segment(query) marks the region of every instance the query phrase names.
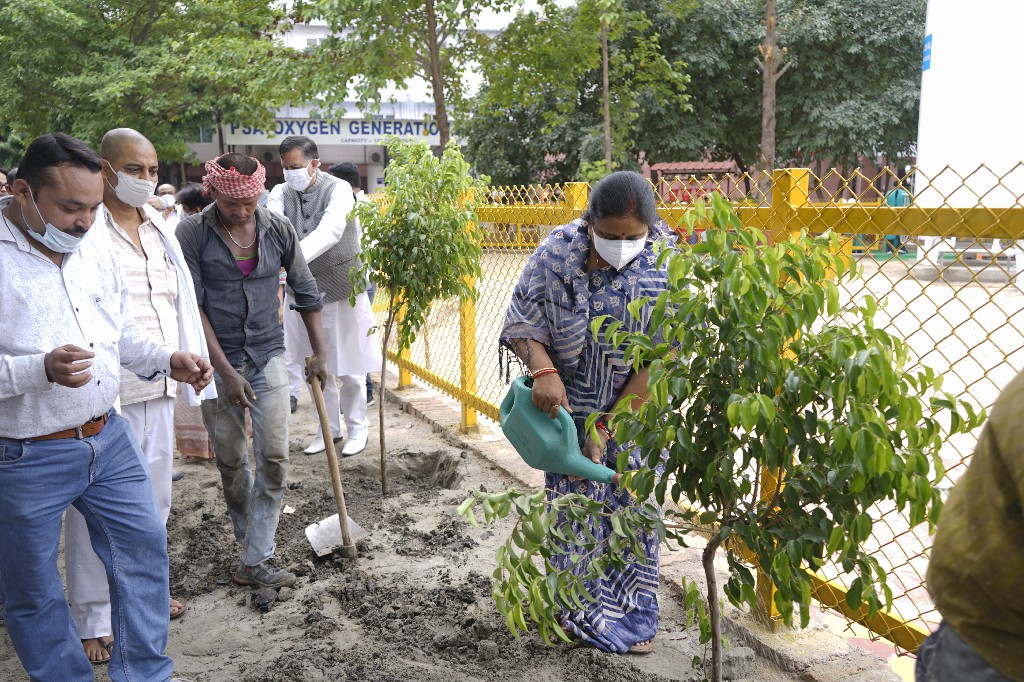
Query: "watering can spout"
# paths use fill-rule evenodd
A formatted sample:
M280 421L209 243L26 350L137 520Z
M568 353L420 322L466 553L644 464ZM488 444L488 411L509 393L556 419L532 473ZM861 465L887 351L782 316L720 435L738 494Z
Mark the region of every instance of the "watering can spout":
M526 377L520 377L513 382L500 407L500 419L503 432L523 460L533 468L549 472L580 477L603 483L618 482L619 474L607 467L597 463L584 456L580 450L575 424L567 411L561 407L557 419L552 419L533 404L531 386Z

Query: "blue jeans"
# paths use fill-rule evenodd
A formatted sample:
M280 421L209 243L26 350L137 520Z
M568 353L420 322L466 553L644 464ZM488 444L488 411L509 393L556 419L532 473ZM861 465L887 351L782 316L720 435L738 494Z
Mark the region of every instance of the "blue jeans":
M167 682L173 667L171 659L163 655L168 635L169 590L166 530L157 512L142 455L125 419L111 410L106 427L96 436L84 439L34 440L0 439L0 577L6 627L21 662L33 682L91 682L95 677L73 624L56 564L62 515L70 504L85 517L93 548L105 566L110 589L114 643L109 674L116 682Z
M943 621L935 632L930 635L918 649L915 676L916 682L1013 682L1009 678L1001 674L972 649L956 632Z
M260 371L248 360L237 369L249 383L257 397L249 411L252 419L254 475L250 468L245 427L245 408L231 404L225 397L224 384L219 374L214 374L219 398L202 402L203 419L210 436L223 484L225 500L236 539L243 547L242 562L251 567L272 556L275 550L275 537L285 488L288 459L288 422L290 414L289 383L284 355L276 355Z

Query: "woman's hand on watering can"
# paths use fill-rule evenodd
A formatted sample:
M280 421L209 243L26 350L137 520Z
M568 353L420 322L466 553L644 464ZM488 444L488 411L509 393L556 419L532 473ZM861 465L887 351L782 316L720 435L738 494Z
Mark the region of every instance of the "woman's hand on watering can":
M588 436L584 443L583 454L596 463L603 464L604 460L604 454L609 437L604 431L598 429L596 437L592 436ZM570 475L568 478L573 481L583 480L584 478Z
M589 435L584 444L583 454L596 463L603 464L606 447L610 437L606 432L601 429L596 429L596 441L594 435Z
M553 372L533 378L532 396L535 406L542 411L548 413L552 419L557 418L560 407L565 407L568 412L572 412L568 402L565 387L557 373Z

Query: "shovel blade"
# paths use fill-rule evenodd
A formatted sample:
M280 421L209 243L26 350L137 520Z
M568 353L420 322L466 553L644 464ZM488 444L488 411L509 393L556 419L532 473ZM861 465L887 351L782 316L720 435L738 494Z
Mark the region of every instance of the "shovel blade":
M306 536L317 556L321 557L331 553L342 544L343 538L338 514L335 514L309 526L305 530ZM352 519L348 518L348 527L353 543L366 536L367 532Z

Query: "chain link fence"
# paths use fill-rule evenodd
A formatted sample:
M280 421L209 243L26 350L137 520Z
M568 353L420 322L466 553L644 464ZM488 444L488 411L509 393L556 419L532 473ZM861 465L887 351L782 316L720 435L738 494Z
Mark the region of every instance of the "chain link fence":
M901 177L888 170L874 176L844 176L833 170L818 177L806 169L785 169L755 176L716 175L661 178L654 185L662 218L676 228L693 201L716 192L732 201L744 225L757 226L777 240L804 229L812 233L832 230L845 236L846 249L858 262L864 277L842 287L843 303L857 303L869 295L883 303L875 322L906 341L918 363L945 375L944 389L986 410L1009 380L1024 367L1024 165L1006 169L914 169ZM499 362L498 337L514 286L530 254L551 229L583 214L589 187L581 183L545 185L491 188L478 213L484 238L484 253L476 303L463 305L453 300L436 305L415 345L399 361L405 383L409 372L463 402L463 428L472 429L478 411L495 420L506 389L506 369ZM895 600L892 612L870 618L845 606L845 587L837 569L826 567L815 579L815 596L824 606L835 608L905 651L913 651L940 619L923 585L931 540L924 525L914 528L893 505L874 508L873 553L887 572ZM950 488L966 468L976 435L946 439L940 455L947 469L943 485ZM691 241L703 238L700 233L686 236Z

